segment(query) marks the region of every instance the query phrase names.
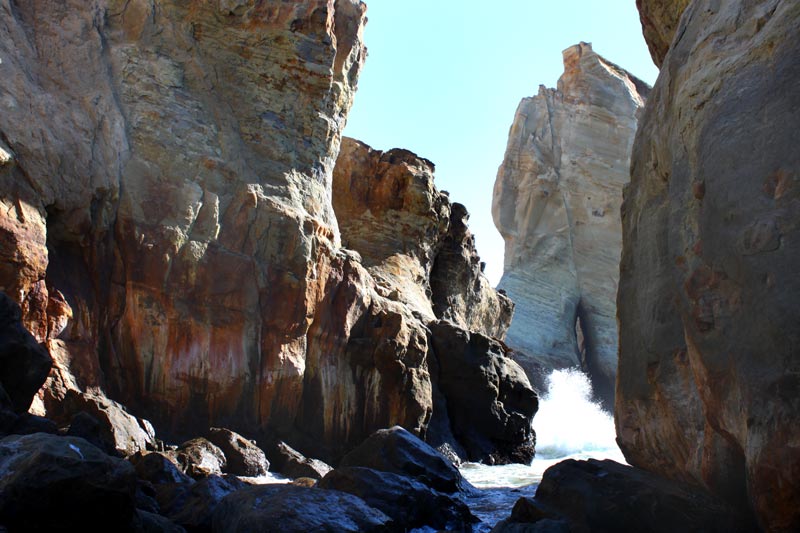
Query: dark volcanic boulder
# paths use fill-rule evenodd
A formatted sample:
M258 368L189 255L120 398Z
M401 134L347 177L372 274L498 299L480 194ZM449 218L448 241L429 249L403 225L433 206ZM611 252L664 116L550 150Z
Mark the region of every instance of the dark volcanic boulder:
M264 452L253 442L230 430L222 428L211 428L207 436L208 440L222 451L227 461L225 472L236 475L256 477L266 474L270 466Z
M213 533L292 533L319 532L344 533L397 531L392 520L382 512L369 506L362 500L353 495L337 491L286 485L261 485L243 489L224 498L216 508L213 519Z
M292 479L301 478L305 478L320 479L330 471L332 467L320 460L306 457L282 441L275 441L268 445L265 450L270 463L270 470Z
M502 345L495 340L478 333L464 330L447 321L439 321L430 324L432 346L439 365L438 386L446 398L452 432L466 450L470 460L492 464L515 463L529 463L534 454L535 435L531 426L532 419L538 408L538 398L523 370L516 362L505 356Z
M6 437L0 441L0 522L15 531L130 531L135 518L136 475L133 467L123 460L109 456L83 439L39 433L30 435Z
M648 472L608 460L600 461L591 459L587 461L565 460L546 470L536 493L538 503L565 516L574 532L594 532L641 531L670 533L678 531L695 531L727 533L756 531L755 524L739 511L701 488L668 480ZM530 521L536 521L537 513L529 513ZM541 518L552 518L546 511L541 513Z
M176 450L175 454L176 460L184 473L194 478L199 478L205 476L221 474L226 465L226 457L220 449L205 438L199 437L185 442Z
M155 486L156 496L162 514L166 516L175 523L193 532L212 532L212 517L215 510L220 501L229 494L242 488L245 485L234 478L225 478L215 475L210 475L190 485L184 484L168 484Z
M13 411L20 414L27 411L35 394L44 383L52 364L52 360L49 354L22 325L20 307L4 293L0 291L0 382L11 403Z
M164 455L158 452L152 452L148 453L137 453L127 459L134 466L138 478L156 485L168 483L187 484L195 483L193 479L182 472L174 462Z
M380 471L393 473L412 478L438 491L448 493L470 490L471 487L452 464L433 448L403 428L396 426L391 428L377 431L343 458L340 463L340 467L352 466L369 468Z
M336 490L357 496L373 507L381 511L393 519L398 527L409 529L426 526L453 531L468 531L471 524L477 522L465 503L456 497L439 492L411 478L397 474L360 467L339 467L326 475L318 484L319 488Z

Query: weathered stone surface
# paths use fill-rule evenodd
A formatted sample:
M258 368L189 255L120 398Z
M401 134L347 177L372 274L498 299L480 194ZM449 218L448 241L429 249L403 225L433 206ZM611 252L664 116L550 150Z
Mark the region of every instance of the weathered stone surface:
M169 483L180 484L192 484L194 480L182 472L176 464L168 457L158 452L152 452L148 453L137 453L127 459L134 466L138 478L156 485Z
M538 408L538 398L528 381L521 367L505 354L500 343L476 332L470 333L446 321L438 321L430 325L433 350L438 362L439 370L436 381L446 400L451 429L456 439L465 449L469 460L492 464L515 463L529 463L534 457L535 434L530 422Z
M75 416L71 420L70 434L86 438L108 453L116 453L124 456L128 456L152 447L154 443L154 435L150 435L145 429L145 422L131 415L122 405L98 393L79 393L74 390L69 390L60 407L61 411L65 413L84 413L97 421L98 425L92 429L85 418L79 418L80 428L72 428L75 424ZM85 434L75 432L85 430Z
M223 499L216 509L213 519L213 529L215 533L248 533L252 532L279 533L299 533L313 531L324 531L348 533L399 531L389 517L368 505L358 497L343 492L287 485L262 485L243 489Z
M77 379L79 386L104 386L136 411L145 410L166 430L190 431L232 417L256 427L272 422L290 425L298 409L308 331L328 278L330 251L339 240L330 202L330 174L364 54L361 38L365 5L354 0L242 4L221 10L217 2L194 4L167 2L155 7L151 2L106 0L90 7L74 0L57 7L33 1L18 5L0 1L4 23L0 37L5 109L0 124L4 140L0 182L3 203L0 254L4 259L0 282L23 306L24 318L40 340L53 339L65 316L72 316L60 339L67 354L88 353L102 370ZM60 290L69 306L49 305Z
M217 475L211 475L191 485L183 484L168 484L156 486L157 499L162 513L175 523L193 532L211 532L214 513L217 507L226 496L243 488L243 484L234 482L230 479L223 478Z
M438 190L434 184L434 164L406 150L396 149L385 152L373 149L358 140L344 138L334 171L333 186L333 206L338 219L344 246L358 252L383 295L406 304L427 322L439 318L450 319L463 327L503 339L514 308L509 299L495 291L483 275L473 238L466 225L468 215L463 205L451 203L447 194Z
M700 483L741 508L752 507L765 531L788 531L800 529L800 395L800 319L798 266L800 259L800 159L798 129L800 122L799 3L774 0L717 2L698 0L689 6L646 107L633 151L631 184L623 205L623 248L619 296L620 346L616 418L619 442L628 462L668 477Z
M537 509L526 505L528 520L534 522L547 518L553 519L552 510L565 516L572 532L611 532L633 528L640 531L671 533L676 531L747 532L756 530L755 524L737 509L699 487L667 480L651 473L607 460L576 461L571 459L560 462L546 471L536 493ZM515 507L518 520L522 520L522 508Z
M339 467L364 467L409 477L415 479L440 492L451 493L468 490L470 486L455 467L434 449L400 426L378 431L341 459Z
M469 214L462 204L452 202L449 228L436 257L430 281L433 309L438 318L451 321L468 330L499 339L504 339L511 322L515 304L503 293L497 292L483 274L484 266L477 252L475 240L467 225Z
M46 379L53 360L46 351L22 325L20 308L6 293L0 292L0 384L7 397L6 407L18 414L26 412L30 406L34 396Z
M393 519L397 526L409 530L427 526L437 530L460 531L470 531L472 524L478 521L470 512L466 504L457 497L441 493L409 477L362 467L340 467L327 474L317 485L321 489L331 489L355 495Z
M565 70L555 90L541 87L537 96L521 100L511 128L506 153L495 183L492 211L495 223L505 240L504 274L498 286L516 302L515 315L505 340L534 383L542 385L541 374L556 368L582 366L590 373L597 395L612 407L617 353L617 332L615 300L621 244L620 206L623 186L629 181L629 157L639 114L649 88L635 77L593 52L590 44L581 43L563 51ZM575 333L579 323L582 339Z
M493 335L503 333L511 304L484 284L470 235L451 220L448 201L432 186L432 176L408 181L408 200L395 215L407 223L402 240L383 243L407 251L380 268L342 247L332 200L333 168L365 51L361 38L366 6L358 0L166 2L101 0L91 5L73 0L54 6L40 0L22 3L0 0L0 89L5 109L0 118L0 283L22 307L23 322L49 349L56 364L34 407L36 414L55 413L71 392L100 391L153 421L161 436L178 442L218 425L259 437L274 434L306 453L333 462L377 429L398 424L422 436L432 413L426 321L436 318L431 304L454 306L437 312ZM449 246L451 259L466 263L440 267L465 285L432 300L428 293L437 249ZM412 272L422 277L387 288L387 278ZM409 289L419 300L397 296ZM433 172L413 163L422 174ZM388 172L402 178L400 168Z
M253 477L266 474L270 466L264 452L253 442L236 433L224 428L210 428L207 436L208 440L222 451L227 461L225 471L232 475Z
M308 478L318 480L327 474L332 468L327 464L317 459L306 457L283 442L277 441L267 445L265 450L271 462L271 470L292 479L303 478Z
M660 68L669 49L683 12L689 4L689 0L636 0L636 5L638 9L644 37L654 63Z
M0 522L15 531L69 530L74 531L133 531L135 506L136 478L133 467L125 461L107 455L83 439L38 433L30 435L6 437L0 441Z
M200 478L211 475L221 475L226 466L226 458L221 449L213 444L208 440L202 437L198 437L183 443L175 452L175 458L184 473L194 478Z

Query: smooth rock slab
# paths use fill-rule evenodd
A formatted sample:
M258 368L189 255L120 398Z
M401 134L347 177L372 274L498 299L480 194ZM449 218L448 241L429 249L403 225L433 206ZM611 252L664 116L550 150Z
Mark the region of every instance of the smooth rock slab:
M243 489L224 498L216 508L213 518L213 532L218 533L292 533L319 532L342 533L397 531L391 519L383 513L369 506L358 497L342 492L289 485L261 485Z

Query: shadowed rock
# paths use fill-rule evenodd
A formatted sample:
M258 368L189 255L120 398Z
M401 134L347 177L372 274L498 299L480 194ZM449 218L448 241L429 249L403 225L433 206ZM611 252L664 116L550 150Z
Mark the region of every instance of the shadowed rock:
M135 512L136 475L133 467L124 460L111 457L83 439L38 433L24 436L9 436L0 441L0 523L19 531L69 530L74 531L133 531Z
M702 485L740 509L753 509L764 531L800 530L800 410L797 405L800 391L800 276L800 152L797 148L797 126L800 122L800 33L800 3L774 0L720 2L697 0L688 5L644 111L633 149L630 184L622 207L623 245L618 303L620 342L616 405L617 439L628 463L669 478Z
M400 531L388 516L369 506L362 500L350 494L336 491L285 485L263 485L243 489L223 499L214 512L213 529L215 533L302 533L312 531L325 531L347 533Z

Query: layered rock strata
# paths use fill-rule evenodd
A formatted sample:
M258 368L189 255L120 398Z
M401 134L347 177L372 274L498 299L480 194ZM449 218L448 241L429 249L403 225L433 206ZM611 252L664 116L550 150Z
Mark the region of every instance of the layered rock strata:
M311 455L333 461L378 428L399 424L423 436L433 412L428 321L437 316L423 288L424 305L391 295L406 285L383 282L382 274L343 247L331 199L333 167L365 52L362 37L366 6L357 0L295 2L102 0L91 5L73 0L61 3L0 1L0 101L0 287L21 304L23 323L52 354L55 366L34 410L68 420L69 394L108 395L154 422L164 437L178 439L203 432L210 426L227 426L251 436L277 435ZM494 335L503 334L511 305L477 281L456 311L439 314ZM447 237L427 234L429 223L449 232L449 211L440 218L427 213L411 221L427 228L420 234L411 224L400 247L436 250ZM435 256L409 255L429 277ZM479 267L468 252L470 276ZM471 242L465 232L452 237Z
M621 244L620 208L623 187L629 180L629 157L638 118L649 89L643 82L595 53L590 44L581 43L563 51L565 71L554 90L541 87L537 96L521 100L510 131L506 154L495 183L492 211L495 223L505 240L504 274L499 285L516 303L515 316L505 340L533 381L543 387L543 375L553 368L580 366L589 371L597 394L609 405L613 405L613 389L616 369L617 335L615 300Z
M800 153L797 149L800 118L800 36L800 4L778 0L718 2L699 0L687 6L641 120L632 155L632 179L623 204L623 248L619 294L620 352L616 404L618 440L628 462L671 478L701 484L734 504L754 511L764 531L796 531L800 526L800 410L798 404L800 365L800 277Z

